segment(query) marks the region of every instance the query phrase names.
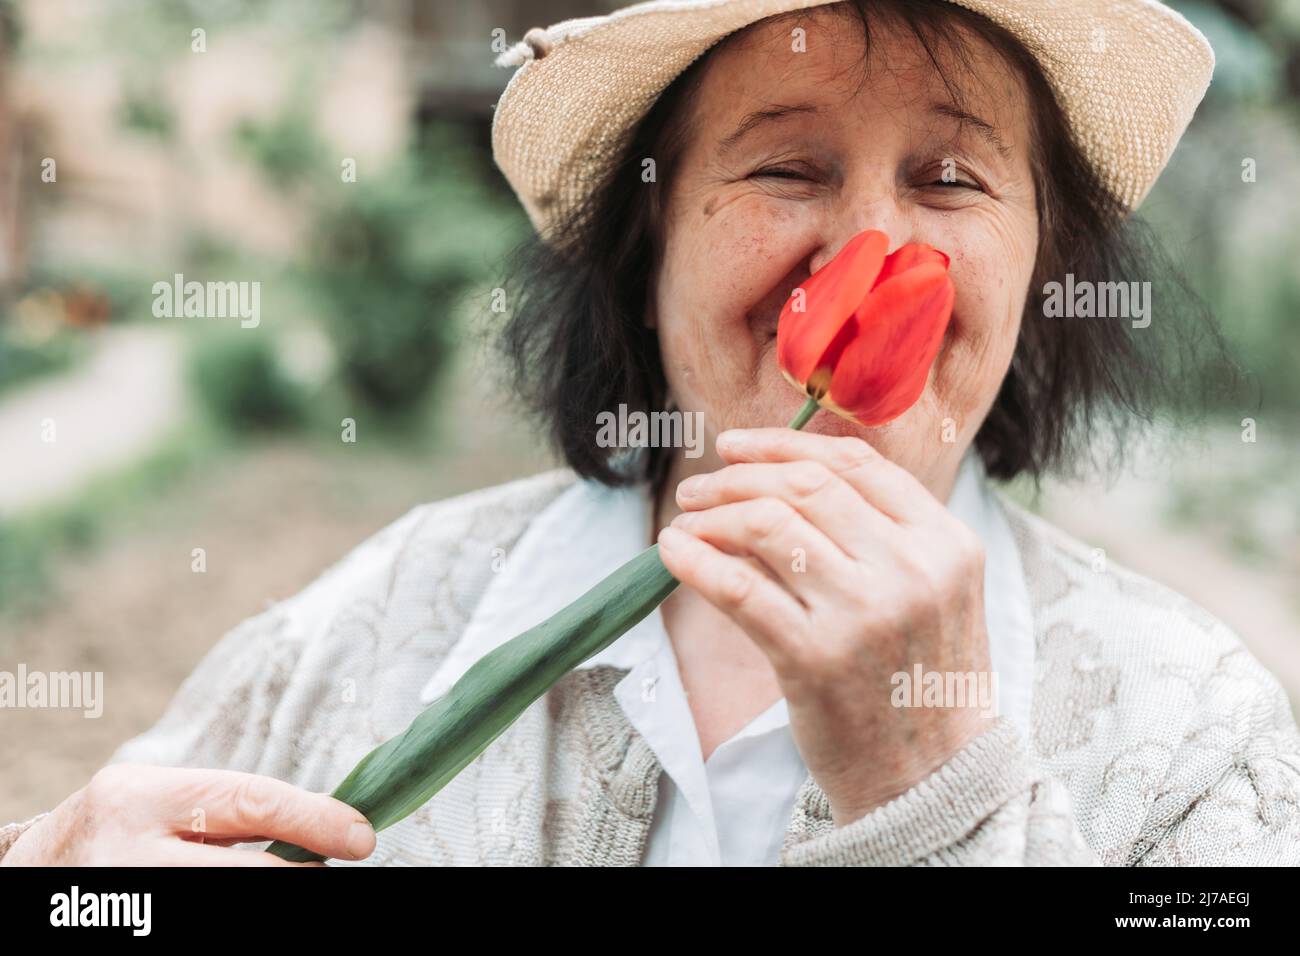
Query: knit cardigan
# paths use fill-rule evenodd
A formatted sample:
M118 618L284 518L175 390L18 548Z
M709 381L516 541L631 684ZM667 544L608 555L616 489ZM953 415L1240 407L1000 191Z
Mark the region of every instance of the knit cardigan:
M1030 738L1001 717L926 780L857 821L834 827L826 796L810 775L798 794L780 852L783 865L1172 865L1300 863L1300 737L1284 691L1230 630L1190 601L1113 563L1094 570L1090 549L1002 498L1022 559L1034 616L1035 668ZM576 479L563 469L418 507L355 549L305 590L237 626L199 663L157 725L121 746L111 761L243 770L275 777L315 791L330 791L366 752L404 729L420 709L419 690L462 633L492 574L496 558L519 538L530 519ZM637 865L643 858L662 771L653 752L628 722L611 691L626 671L604 666L569 673L425 806L381 834L367 865ZM27 825L0 828L0 856Z

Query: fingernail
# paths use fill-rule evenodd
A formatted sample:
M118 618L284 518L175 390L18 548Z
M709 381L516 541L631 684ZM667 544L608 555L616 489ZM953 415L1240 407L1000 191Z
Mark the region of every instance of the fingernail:
M707 476L701 475L695 475L685 479L678 485L678 497L695 497L701 492L704 487Z
M376 836L373 828L366 822L355 822L349 828L346 841L346 846L352 859L364 859L370 855L376 845Z
M717 438L717 446L719 451L727 450L734 451L742 449L751 441L746 429L734 429L722 432Z
M667 551L672 550L681 543L685 535L685 533L669 525L664 527L660 532L658 538L658 542L662 551Z
M688 512L680 514L673 519L670 526L679 529L686 529L695 526L698 522L698 515L694 513Z

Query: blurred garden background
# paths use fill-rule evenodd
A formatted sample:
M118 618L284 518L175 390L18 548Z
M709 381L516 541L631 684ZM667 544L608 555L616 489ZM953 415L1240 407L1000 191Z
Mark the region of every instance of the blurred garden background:
M621 4L574 0L0 0L0 670L103 671L106 705L98 720L70 710L0 710L0 823L43 811L83 784L121 741L151 725L194 664L230 626L299 589L359 541L417 504L550 468L551 456L493 388L486 340L502 257L529 228L489 155L491 109L510 73L493 66L494 39ZM1195 431L1174 419L1155 429L1121 476L1009 490L1113 559L1184 592L1233 626L1300 703L1300 43L1300 0L1174 3L1212 39L1219 61L1208 99L1143 211L1214 311L1249 377L1250 401L1229 401ZM179 273L188 281L259 281L261 319L254 332L233 319L154 318L152 286Z

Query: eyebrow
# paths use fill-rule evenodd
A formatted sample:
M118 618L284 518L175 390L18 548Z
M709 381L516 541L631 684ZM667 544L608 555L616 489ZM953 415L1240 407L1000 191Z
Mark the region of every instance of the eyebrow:
M781 105L776 104L748 113L732 132L720 141L718 148L718 154L723 155L730 151L751 131L764 123L798 114L818 112L818 107L808 104Z
M818 112L820 108L811 104L780 105L776 104L753 111L746 115L733 131L721 140L718 147L718 155L724 155L732 150L749 133L762 124L793 115ZM960 125L972 127L1004 157L1009 157L1012 153L1010 146L1003 140L994 126L976 115L949 103L940 102L932 104L930 112L956 120Z
M969 126L975 129L1004 157L1009 157L1012 151L993 125L973 114L961 109L950 103L936 103L931 106L931 112L954 119L964 126Z

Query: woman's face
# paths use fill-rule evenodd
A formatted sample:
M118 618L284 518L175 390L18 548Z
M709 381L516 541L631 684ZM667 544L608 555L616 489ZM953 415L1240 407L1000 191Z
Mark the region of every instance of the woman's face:
M865 43L856 21L819 9L801 19L806 49L800 51L791 23L760 22L712 51L691 105L691 134L671 186L662 259L650 321L657 325L671 397L680 409L705 413L708 456L688 464L692 471L714 469L712 436L728 428L785 425L805 399L781 377L775 353L777 318L792 289L832 258L849 238L868 227L887 233L891 250L909 242L925 242L949 254L956 296L950 328L919 403L886 426L866 428L823 411L806 427L816 432L859 435L946 499L958 464L994 399L1011 359L1037 247L1037 219L1031 166L1028 104L1020 82L997 54L977 39L969 43L970 73L939 56L948 80L962 93L960 109L924 49L908 34L874 23L865 80L860 65Z

